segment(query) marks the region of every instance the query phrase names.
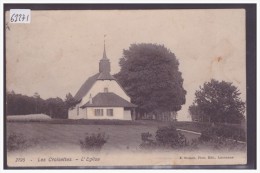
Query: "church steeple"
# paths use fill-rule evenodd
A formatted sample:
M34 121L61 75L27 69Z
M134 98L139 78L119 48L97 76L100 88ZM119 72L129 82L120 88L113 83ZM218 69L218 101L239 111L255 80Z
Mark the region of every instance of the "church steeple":
M106 55L105 40L104 39L104 48L103 55L103 59L108 59Z
M110 63L108 57L107 59L106 51L105 42L105 38L104 41L104 45L103 58L100 60L99 65L99 72L102 73L106 74L110 74Z

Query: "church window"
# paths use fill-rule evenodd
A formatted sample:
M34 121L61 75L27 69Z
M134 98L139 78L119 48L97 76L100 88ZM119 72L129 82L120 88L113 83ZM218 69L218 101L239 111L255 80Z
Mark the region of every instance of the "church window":
M95 109L95 116L103 116L103 109Z
M113 116L113 109L107 109L107 116Z
M108 92L108 88L106 86L104 89L105 94L106 93Z

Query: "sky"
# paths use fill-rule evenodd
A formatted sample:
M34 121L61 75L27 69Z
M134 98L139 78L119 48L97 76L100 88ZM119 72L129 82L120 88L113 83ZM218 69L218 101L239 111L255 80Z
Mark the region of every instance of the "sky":
M245 27L245 11L242 9L208 9L200 10L195 10L96 10L64 11L60 10L54 11L32 11L31 23L27 24L16 24L8 23L10 30L6 30L6 83L8 91L14 90L15 92L31 96L36 92L40 93L41 98L46 99L52 97L59 97L65 100L65 95L70 92L74 96L87 78L98 72L98 65L103 53L103 49L104 35L106 35L106 52L111 64L111 75L120 71L119 60L122 56L124 49L128 49L132 43L151 43L162 44L173 52L180 63L179 67L184 79L184 88L187 92L186 99L186 103L178 113L178 120L190 120L190 116L188 112L188 107L193 103L195 91L199 89L199 86L213 78L219 80L231 82L240 89L242 101L246 101L246 68ZM7 11L6 16L6 21L9 21L9 14Z

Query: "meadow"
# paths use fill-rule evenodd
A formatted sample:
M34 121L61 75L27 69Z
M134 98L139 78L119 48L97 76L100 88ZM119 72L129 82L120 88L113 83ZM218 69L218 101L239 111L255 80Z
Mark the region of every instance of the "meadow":
M7 137L13 133L24 136L28 141L34 140L39 141L38 146L45 148L56 148L58 149L64 147L77 147L79 144L79 140L84 138L87 134L98 133L105 133L109 138L103 149L106 150L137 150L142 141L141 138L141 133L145 132L149 132L154 134L159 126L164 126L166 123L144 122L136 122L104 121L106 122L98 121L85 121L89 123L80 122L77 120L72 123L64 123L64 119L62 124L60 121L45 122L47 121L39 122L7 122ZM200 136L186 132L185 136L190 140Z
M184 156L191 157L198 157L202 156L206 158L210 155L217 156L231 156L235 158L237 163L244 163L246 158L246 144L228 143L229 144L210 143L202 144L194 142L200 137L200 131L207 127L202 123L180 122L162 122L146 120L138 121L102 120L53 120L29 120L19 121L9 120L6 122L7 156L9 165L15 166L19 165L23 166L23 163L16 163L16 158L25 158L27 166L64 165L68 165L67 161L58 163L54 162L39 162L39 159L43 158L47 159L51 157L57 157L61 158L65 157L72 158L75 162L68 163L72 166L83 166L90 165L94 166L101 165L128 165L137 164L171 165L173 159L178 164L204 164L204 161L196 159L188 162L183 162L179 159ZM150 151L139 147L142 142L141 133L148 132L153 135L153 140L159 127L163 127L173 124L186 138L189 144L187 147L176 149L167 149L155 148ZM94 154L90 151L83 150L80 145L80 141L85 139L87 135L96 134L101 134L103 133L108 137L106 142L99 152ZM100 162L90 163L80 162L75 159L91 157L101 158ZM221 164L234 163L232 160L223 159L215 161L211 160L207 160L207 164L217 163ZM193 129L198 132L191 131Z
M211 125L204 123L180 122L162 122L146 120L134 121L106 120L54 120L20 121L9 121L6 123L7 135L7 139L10 135L15 134L18 136L22 136L28 141L34 141L35 145L34 147L32 144L30 148L37 147L48 149L77 148L79 148L79 141L85 138L86 135L88 135L100 133L104 133L108 138L107 142L101 150L119 150L123 151L128 150L139 150L139 147L142 142L141 137L141 133L148 132L154 135L159 127L167 126L171 124L175 126L176 128L181 130L180 132L185 135L189 143L196 139L200 138L200 132L206 128Z

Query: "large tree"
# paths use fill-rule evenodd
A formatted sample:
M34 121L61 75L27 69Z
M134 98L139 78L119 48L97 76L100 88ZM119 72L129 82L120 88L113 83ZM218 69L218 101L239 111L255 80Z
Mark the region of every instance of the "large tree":
M178 111L181 109L181 105L185 104L185 98L186 92L183 87L183 80L181 72L179 70L179 62L171 51L162 45L152 44L147 44L144 43L140 44L131 44L128 50L123 50L123 57L121 58L119 63L121 68L120 72L117 74L115 76L131 98L133 103L138 105L138 111L141 115L145 113L153 113L158 116L160 112L171 111Z
M213 79L209 82L205 82L203 86L198 89L195 93L195 99L193 103L189 108L190 113L195 115L197 113L201 113L200 116L208 117L203 119L206 120L211 122L215 122L238 123L244 118L245 106L245 102L242 101L240 97L241 94L236 86L229 82L221 81L222 82Z

